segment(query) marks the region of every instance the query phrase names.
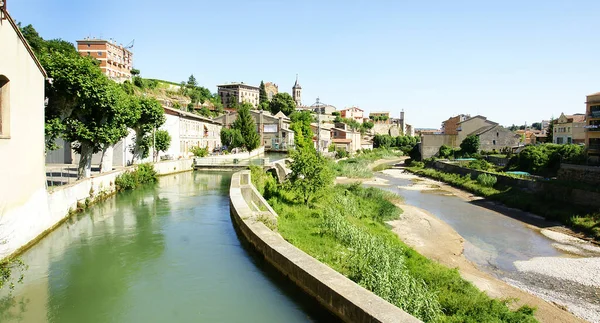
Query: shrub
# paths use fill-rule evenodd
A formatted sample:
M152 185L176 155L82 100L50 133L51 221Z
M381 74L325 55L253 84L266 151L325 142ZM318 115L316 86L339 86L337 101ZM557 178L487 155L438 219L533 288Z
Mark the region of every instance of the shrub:
M338 159L349 157L349 153L347 151L342 149L339 149L336 151L335 158Z
M157 174L152 164L148 163L138 165L133 171L128 171L116 177L115 184L117 191L129 190L134 189L145 183L155 183L157 180Z
M444 145L443 145L439 148L438 155L441 158L448 158L454 155L454 151L451 147Z
M410 167L423 168L425 167L425 163L423 162L415 161L411 161L409 165Z
M195 156L200 157L204 157L208 156L208 150L207 148L197 147L194 147L190 148L190 153L191 151L194 155Z
M492 187L496 184L497 180L498 179L494 176L489 174L480 174L477 178L477 182L482 185L486 187Z
M470 161L467 165L467 167L473 169L477 170L481 170L486 171L494 168L492 164L482 159L477 159L479 160Z

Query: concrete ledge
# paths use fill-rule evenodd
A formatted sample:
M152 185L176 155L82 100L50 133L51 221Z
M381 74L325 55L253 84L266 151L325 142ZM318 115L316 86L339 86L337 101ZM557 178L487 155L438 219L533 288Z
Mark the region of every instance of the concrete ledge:
M310 256L289 243L258 220L268 213L272 219L278 216L263 198L258 193L250 181L250 171L236 172L232 177L230 189L230 210L234 224L242 234L268 262L326 308L346 322L421 322L402 310L355 283L346 277Z

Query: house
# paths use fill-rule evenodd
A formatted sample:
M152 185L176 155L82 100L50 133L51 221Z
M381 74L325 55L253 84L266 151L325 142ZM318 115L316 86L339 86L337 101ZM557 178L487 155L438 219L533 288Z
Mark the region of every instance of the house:
M294 148L294 131L289 128L291 120L281 112L274 115L267 111L259 110L251 110L250 113L255 122L259 134L261 138L261 145L265 146L265 151L286 151L290 148ZM230 128L233 123L237 118L237 113L226 114L216 118L214 120L220 123L225 127Z
M585 114L566 115L563 113L561 113L560 117L553 121L553 143L560 144L571 144L573 143L577 144L581 143L581 144L585 143L585 133L586 119Z
M600 162L600 92L586 96L586 106L587 124L585 127L585 142L588 154L588 158L595 163Z
M18 246L22 246L43 232L35 232L36 228L44 227L33 224L46 223L50 220L46 188L45 165L44 109L45 95L44 88L47 75L22 34L18 26L4 7L0 7L0 157L0 241L0 259L5 257Z
M525 145L534 145L538 143L542 143L546 141L546 136L545 131L539 130L516 130L515 133L519 135L521 138L521 142Z
M470 118L470 115L460 114L460 115L452 117L443 122L442 123L441 131L443 134L456 135L458 134L458 123L466 120Z
M314 135L313 140L315 149L317 149L317 145L320 152L327 152L332 142L331 131L334 125L330 124L320 124L320 128L318 123L311 123L311 129Z
M347 151L353 153L360 149L362 144L361 136L360 132L354 131L348 128L345 124L339 123L335 127L331 128L331 132L332 144L334 144L336 149L342 149Z
M360 123L363 123L364 116L364 110L361 109L357 107L352 107L340 111L340 114L342 118L346 118L353 119Z
M166 121L159 129L167 131L171 137L171 142L169 148L166 152L160 152L159 159L163 156L176 159L189 157L191 147L198 147L207 148L209 152L217 148L221 147L220 133L222 126L220 122L204 117L177 109L168 107L164 107Z
M429 158L434 156L439 152L439 148L444 145L454 148L459 148L461 143L467 136L474 135L479 137L480 143L480 151L499 151L507 147L513 148L519 145L520 135L514 133L483 116L480 115L457 122L456 134L444 134L440 133L434 134L421 134L421 139L420 150L422 158Z

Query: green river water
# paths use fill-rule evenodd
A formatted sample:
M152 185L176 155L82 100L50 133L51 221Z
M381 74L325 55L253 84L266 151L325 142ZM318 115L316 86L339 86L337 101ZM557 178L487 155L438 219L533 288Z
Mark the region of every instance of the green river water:
M216 322L288 322L329 321L334 320L288 282L263 263L238 237L231 223L228 194L231 174L189 172L160 178L159 184L119 194L74 217L39 242L22 256L29 268L25 273L25 282L17 285L12 295L2 294L0 305L0 322Z

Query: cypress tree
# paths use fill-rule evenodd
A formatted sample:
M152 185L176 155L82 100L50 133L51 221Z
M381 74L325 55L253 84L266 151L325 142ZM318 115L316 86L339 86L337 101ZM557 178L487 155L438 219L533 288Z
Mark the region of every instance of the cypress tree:
M233 129L239 130L242 136L244 141L244 145L248 151L252 151L260 146L260 137L258 134L256 127L255 122L251 115L250 110L250 105L245 103L241 105L238 109L238 115L232 126Z
M259 89L259 104L261 104L264 102L268 102L268 99L264 83L261 79L261 81Z

